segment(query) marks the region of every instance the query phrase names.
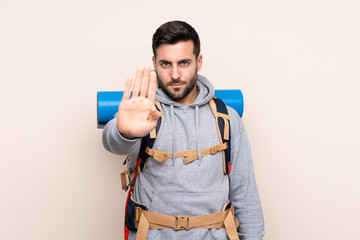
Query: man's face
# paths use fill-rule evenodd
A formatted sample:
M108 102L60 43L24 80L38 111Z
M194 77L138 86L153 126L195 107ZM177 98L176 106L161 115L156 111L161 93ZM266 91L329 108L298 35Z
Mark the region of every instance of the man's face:
M155 60L153 56L153 63L157 73L159 87L171 98L175 101L184 105L189 104L196 98L198 92L196 88L197 72L201 69L202 63L202 55L199 55L198 60L193 52L193 43L190 39L189 41L182 41L175 44L161 44L156 50L157 55Z

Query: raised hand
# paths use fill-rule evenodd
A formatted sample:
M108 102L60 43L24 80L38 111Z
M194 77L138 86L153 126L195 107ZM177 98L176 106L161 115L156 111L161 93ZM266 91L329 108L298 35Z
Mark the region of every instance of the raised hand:
M118 123L117 127L122 136L129 139L146 136L152 129L156 127L158 119L161 115L155 106L156 84L156 73L150 71L150 67L144 67L137 70L131 97L132 77L127 78L122 100L120 103L117 118Z

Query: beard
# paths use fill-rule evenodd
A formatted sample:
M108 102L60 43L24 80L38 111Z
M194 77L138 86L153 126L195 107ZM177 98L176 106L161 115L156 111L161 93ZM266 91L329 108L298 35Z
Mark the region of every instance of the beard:
M168 97L175 101L176 101L180 100L184 98L193 90L196 85L197 77L197 70L196 70L194 75L188 83L187 82L180 79L173 79L169 82L166 84L164 84L164 83L158 75L157 80L159 88L161 88L165 93ZM180 89L174 89L174 91L173 92L169 91L168 86L172 84L176 84L179 83L187 85L183 91Z

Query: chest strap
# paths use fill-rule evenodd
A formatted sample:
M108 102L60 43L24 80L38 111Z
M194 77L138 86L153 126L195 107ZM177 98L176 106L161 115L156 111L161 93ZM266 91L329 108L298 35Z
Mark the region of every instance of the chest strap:
M188 230L192 228L214 229L219 228L225 228L228 236L232 240L239 240L237 229L240 224L234 216L234 208L231 204L231 207L225 211L204 215L191 217L189 216L180 216L178 215L170 216L144 210L139 207L135 207L135 225L137 229L137 235L136 240L146 240L148 229L157 229L172 228L177 231L180 230Z
M152 149L148 147L147 147L145 151L148 155L153 157L156 161L163 162L169 159L173 158L173 153L174 152L166 153ZM190 150L186 151L176 152L175 155L178 158L183 157L183 160L184 164L187 164L197 159L198 159L198 151L196 150ZM224 150L228 148L227 143L225 142L209 148L202 149L201 152L201 157L211 154L213 154L212 155L216 153Z

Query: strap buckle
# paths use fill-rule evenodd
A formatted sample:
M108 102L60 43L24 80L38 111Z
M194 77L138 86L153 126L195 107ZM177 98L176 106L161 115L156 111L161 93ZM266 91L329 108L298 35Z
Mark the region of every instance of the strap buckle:
M175 225L174 230L178 231L179 230L187 230L191 229L189 227L189 217L191 216L186 216L174 215L175 219Z

